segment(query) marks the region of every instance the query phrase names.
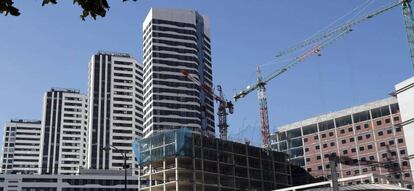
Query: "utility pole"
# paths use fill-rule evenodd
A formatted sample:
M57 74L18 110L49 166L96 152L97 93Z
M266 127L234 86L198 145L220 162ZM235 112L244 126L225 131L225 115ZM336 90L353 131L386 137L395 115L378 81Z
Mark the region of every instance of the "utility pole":
M331 171L331 175L332 185L333 191L339 191L338 177L337 170L337 166L338 158L336 154L337 153L331 153L331 155L329 157L330 167Z
M124 160L123 164L124 174L124 190L127 191L127 171L128 167L127 160L127 152L126 150L122 151L120 150L116 147L112 145L108 145L105 147L101 149L107 151L108 151L112 149L117 152L121 153Z

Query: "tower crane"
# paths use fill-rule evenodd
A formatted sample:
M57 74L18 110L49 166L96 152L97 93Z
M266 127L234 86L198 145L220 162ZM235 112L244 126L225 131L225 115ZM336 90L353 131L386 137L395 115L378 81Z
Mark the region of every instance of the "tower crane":
M219 84L217 87L217 91L219 92L219 95L216 95L210 87L204 84L204 85L200 83L197 79L190 75L188 71L182 69L181 73L195 84L200 87L202 87L202 89L205 93L213 96L214 100L218 102L219 103L218 110L219 123L218 125L220 133L220 138L224 140L227 140L227 130L229 126L227 122L227 115L229 114L233 114L234 110L234 106L232 102L225 99L223 93L222 88Z
M257 81L238 93L234 97L235 101L246 96L248 94L255 90L258 90L258 96L260 112L260 122L263 147L270 147L270 136L266 90L265 85L275 78L289 70L294 66L308 58L315 55L321 55L321 50L345 35L352 31L354 26L365 22L373 18L397 7L402 6L403 13L410 51L411 62L412 62L414 68L414 21L410 4L411 0L399 0L363 16L352 20L346 23L333 28L325 32L318 34L311 38L304 41L281 52L277 53L276 57L280 57L297 52L301 50L305 50L304 53L296 57L281 68L264 78L261 74L260 67L257 68Z

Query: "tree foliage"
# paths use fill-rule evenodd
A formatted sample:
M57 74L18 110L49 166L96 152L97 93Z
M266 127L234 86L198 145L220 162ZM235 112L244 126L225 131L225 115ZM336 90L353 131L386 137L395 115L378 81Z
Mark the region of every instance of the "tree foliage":
M76 4L82 8L82 13L80 16L83 21L86 17L91 16L94 20L98 16L103 17L105 16L110 7L107 1L108 0L73 0L73 3ZM13 0L0 0L0 12L1 12L5 15L19 16L20 14L20 10L12 5L14 4ZM57 0L43 0L42 2L42 6L49 4L57 4ZM122 0L124 2L129 0ZM133 0L131 1L135 1L137 0Z

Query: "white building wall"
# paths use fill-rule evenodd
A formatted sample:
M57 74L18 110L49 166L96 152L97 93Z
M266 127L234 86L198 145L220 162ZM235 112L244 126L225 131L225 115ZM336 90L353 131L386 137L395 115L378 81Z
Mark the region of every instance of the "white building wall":
M403 125L405 140L406 142L408 155L413 155L414 153L414 77L412 77L395 85L395 88L399 105L401 116L402 121L401 124ZM414 160L410 160L410 164L413 171L414 165Z

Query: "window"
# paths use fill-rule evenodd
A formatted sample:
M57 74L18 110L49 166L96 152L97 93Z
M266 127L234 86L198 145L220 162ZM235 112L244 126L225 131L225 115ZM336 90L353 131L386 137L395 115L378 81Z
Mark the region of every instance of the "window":
M351 171L347 171L346 174L347 175L351 175Z
M401 132L401 127L397 127L395 128L396 132Z
M340 131L341 134L344 134L345 132L344 128L343 130L342 128Z
M366 139L369 139L371 136L371 134L367 134L365 135Z
M368 172L368 170L369 169L365 168L364 167L363 172Z
M329 154L325 154L324 157L325 158L329 158Z
M354 149L353 147L351 150L352 153L355 153L356 151L355 147Z
M407 161L403 161L402 164L402 166L408 166L408 162Z
M369 149L373 149L373 145L368 145L367 148Z
M360 124L359 126L358 124L356 127L356 130L360 130L361 128Z
M354 138L350 138L350 142L354 142Z
M333 132L329 132L329 136L333 136L335 134Z
M306 158L306 162L310 162L311 159L310 158Z
M359 174L360 171L358 170L353 171L356 173L354 174Z
M381 132L380 130L378 133L378 136L382 136L383 134L382 130Z
M389 143L391 145L393 145L395 143L394 140L390 140Z
M364 128L369 128L369 124L365 123L367 124L364 124Z
M331 141L330 146L335 146L335 144L336 143L332 142Z
M369 156L369 160L372 160L370 161L375 160L375 157L373 156Z
M343 150L343 154L348 154L348 150Z
M347 129L349 130L347 131L352 132L353 130L353 128L351 127Z
M406 177L410 177L410 173L405 173L404 176Z
M382 156L382 158L387 158L387 154L385 153L383 153Z
M308 142L308 139L306 138L304 138L304 142Z
M377 126L378 125L381 125L382 123L382 121L376 121Z
M329 166L331 165L327 164L325 165L326 169L329 169L331 167Z
M310 172L312 171L312 168L307 168L307 171Z
M322 170L322 166L318 166L318 170Z
M361 157L360 161L361 160L362 161L366 161L366 158L365 157Z
M402 138L400 138L399 140L398 138L398 143L403 143L404 142Z
M321 158L321 156L319 154L316 158L318 159L316 160L320 160Z
M392 134L392 129L388 129L390 130L387 130L387 134Z
M326 138L326 134L322 134L322 138Z
M318 145L314 147L316 148L314 149L319 150L320 148L320 146Z
M396 121L399 121L400 118L397 116L393 118L395 122Z
M391 156L396 156L397 154L394 150L392 153L391 151Z
M309 148L305 148L305 152L309 152Z
M341 141L343 145L344 144L346 143L346 142L345 138L344 140Z
M386 120L385 118L385 123L390 123L391 122L389 118L387 118Z
M385 142L381 142L380 145L382 147L386 146L385 145Z
M362 136L358 136L358 140L362 140L364 138Z
M359 147L360 152L361 151L364 151L364 147Z
M314 140L318 140L318 136L316 136L318 135L314 136Z
M371 166L371 171L376 171L376 167L374 165L372 168Z
M329 146L327 144L323 144L323 148L327 148Z
M406 151L404 150L400 150L400 154L403 155L407 154L406 153Z

